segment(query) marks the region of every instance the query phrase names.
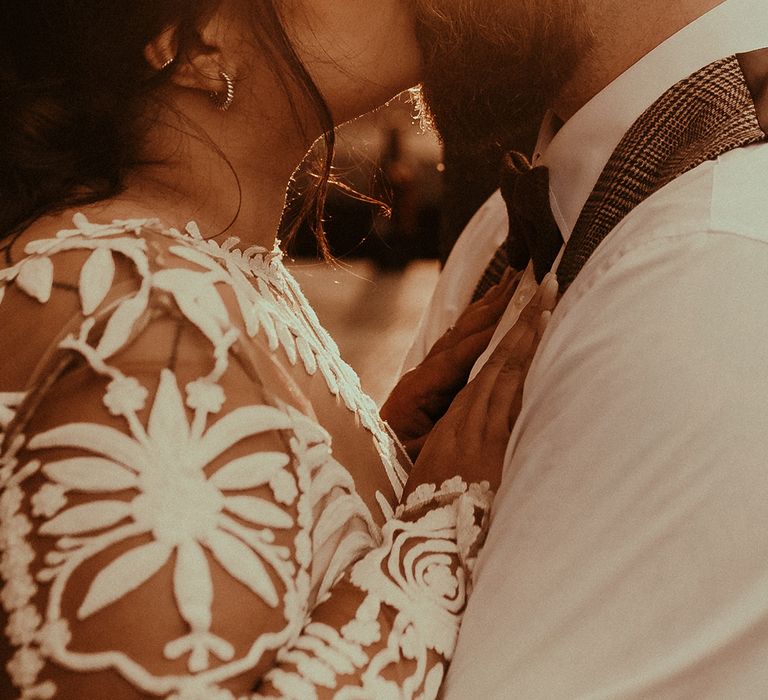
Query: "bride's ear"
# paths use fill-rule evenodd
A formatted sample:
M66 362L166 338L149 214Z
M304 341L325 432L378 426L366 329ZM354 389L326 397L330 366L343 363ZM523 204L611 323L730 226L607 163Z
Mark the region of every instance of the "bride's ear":
M209 93L221 90L221 71L226 64L221 46L222 42L221 22L209 22L197 34L194 41L185 46L183 55L179 55L177 36L177 28L173 26L166 29L145 47L144 52L145 59L151 67L158 71L168 68L172 65L173 69L169 76L169 81L177 86Z
M169 26L159 35L144 48L144 55L145 59L152 69L159 71L165 69L173 63L177 58L178 46L176 39L176 33L177 31L175 26Z

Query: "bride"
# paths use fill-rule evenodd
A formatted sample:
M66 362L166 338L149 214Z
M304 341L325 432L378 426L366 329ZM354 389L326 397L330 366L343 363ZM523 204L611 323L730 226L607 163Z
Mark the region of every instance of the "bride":
M322 133L330 159L333 126L371 109L419 80L420 59L407 0L76 0L16 0L0 27L0 227L4 258L0 272L0 313L4 361L0 370L0 534L2 697L216 700L251 697L435 697L450 658L508 433L525 361L537 339L538 314L552 303L549 289L529 311L527 326L517 329L434 429L435 396L448 390L483 346L514 285L510 279L469 310L424 363L403 381L386 407L394 430L419 458L413 467L285 268L276 235L290 174ZM328 163L303 211L309 217L322 211Z

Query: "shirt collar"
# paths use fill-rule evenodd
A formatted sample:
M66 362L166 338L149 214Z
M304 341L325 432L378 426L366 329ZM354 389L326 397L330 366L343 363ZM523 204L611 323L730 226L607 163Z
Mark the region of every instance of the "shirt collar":
M608 160L624 135L645 110L671 87L703 67L721 58L766 47L768 43L768 15L764 0L727 0L672 36L641 59L606 87L586 104L558 130L557 116L549 112L542 125L536 149L534 164L547 166L550 171L550 198L554 215L565 241L569 239L580 213Z

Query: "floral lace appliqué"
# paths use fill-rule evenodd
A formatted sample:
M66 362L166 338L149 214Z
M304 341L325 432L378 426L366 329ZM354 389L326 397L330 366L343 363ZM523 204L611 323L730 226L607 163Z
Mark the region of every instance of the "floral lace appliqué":
M281 648L301 632L310 605L311 569L317 537L328 538L331 528L357 520L365 527L340 541L315 594L321 598L358 552L376 546L381 537L348 472L332 458L329 436L318 424L286 404L243 406L222 414L226 398L221 382L240 333L230 320L215 284L225 283L235 290L249 334L263 327L274 349L282 346L291 361L301 359L308 371L321 370L329 386L374 434L394 487L403 481L387 434L351 370L343 364L282 264L278 250L250 249L240 254L230 240L222 246L203 241L193 226L188 234L162 231L154 221L120 221L100 227L77 215L74 228L26 246L27 258L0 273L0 299L10 283L43 304L52 296L54 255L65 250L91 250L80 274L80 299L85 318L78 332L65 337L59 347L80 355L94 373L105 379L103 402L107 412L123 423L124 429L93 423L67 423L28 437L10 427L26 393L0 394L0 424L4 448L0 458L0 574L5 583L0 598L9 620L5 633L17 650L6 668L24 700L53 697L57 688L41 676L47 659L75 671L114 670L142 692L180 700L233 698L218 684L254 668L267 651ZM120 650L84 651L73 646L74 622L62 612L71 581L87 562L114 551L87 585L74 616L84 622L137 590L164 567L172 568L173 596L185 633L167 640L162 653L169 660L184 660L187 675L157 675ZM147 321L153 295L165 294L211 344L212 369L182 387L171 369L162 370L154 394L136 378L125 374L110 362ZM239 656L230 642L215 633L213 563L270 608L281 610L285 625L259 637ZM98 334L96 317L113 284L117 254L131 261L141 280L140 288L108 309ZM146 241L137 235L147 227L174 238L172 253L200 265L201 271L153 266ZM226 461L211 473L207 467L237 443L265 433L284 435L286 450L256 452ZM39 562L27 538L33 532L53 545ZM45 451L52 448L75 456L46 461ZM36 609L34 601L41 586L46 590L46 609ZM268 489L270 500L253 495L254 489ZM290 532L288 545L279 533Z
M322 326L294 278L285 267L278 241L272 250L256 245L242 251L237 248L240 239L232 237L221 243L204 239L194 221L187 225L185 232L163 228L158 221L142 219L117 220L109 224L93 224L81 213L73 217L74 228L60 231L52 238L33 241L24 248L27 257L13 266L0 271L0 304L8 284L14 283L25 293L43 303L50 299L53 283L54 255L69 250L92 250L80 273L79 288L82 310L87 315L93 313L105 299L113 284L116 269L114 255L120 255L130 260L142 281L141 290L120 304L113 314L97 352L106 359L123 346L139 321L147 311L151 289L169 293L186 317L213 343L219 360L236 339L216 284L226 284L234 292L247 333L252 337L262 330L272 351L282 348L291 364L301 363L309 374L321 373L332 395L338 396L372 435L395 494L398 499L407 475L398 462L394 443L378 413L376 403L362 391L357 374L341 358L336 344ZM169 267L154 271L147 243L140 235L146 229L175 241L170 250L173 255L200 266L201 271Z
M492 495L487 483L467 485L458 476L437 487L431 484L420 487L397 512L398 518L391 520L384 526L382 543L353 566L350 578L352 583L366 594L353 619L338 630L326 624L311 623L292 650L281 650L278 657L283 663L293 665L295 672L280 668L269 672L266 677L285 699L303 700L317 697L317 688L335 689L334 700L430 700L437 697L444 675L445 663L451 659L455 648L461 616L465 607L477 552L487 531ZM359 672L359 683L339 685L338 677ZM392 667L398 667L398 681L391 680L385 672ZM411 674L404 675L402 660L411 661ZM383 619L388 621L388 633L383 632Z

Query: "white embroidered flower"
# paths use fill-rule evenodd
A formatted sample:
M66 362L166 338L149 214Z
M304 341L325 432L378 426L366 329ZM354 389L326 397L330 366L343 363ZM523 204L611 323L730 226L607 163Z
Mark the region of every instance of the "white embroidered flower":
M147 389L138 382L134 377L123 377L114 378L108 385L103 401L112 415L125 415L141 411L145 405L148 394Z
M357 643L363 646L368 646L380 640L381 636L380 624L376 621L364 621L355 619L346 624L340 631L346 641Z
M466 491L468 487L466 483L461 476L457 475L443 482L441 486L441 491L444 493L462 493Z
M31 497L32 511L33 515L40 517L51 517L54 515L66 505L67 501L66 495L67 489L59 484L54 484L46 483Z
M195 673L208 667L209 651L222 660L230 660L235 652L231 644L210 633L210 609L214 591L208 560L208 553L230 574L273 608L281 601L268 565L276 574L292 564L277 552L271 553L272 530L294 527L293 516L270 501L250 495L228 495L227 491L246 491L268 483L277 471L287 467L291 460L287 454L272 452L252 453L228 462L208 477L204 468L233 445L250 436L269 431L293 428L288 414L269 406L241 407L229 413L204 432L204 421L194 420L190 424L174 374L163 369L146 430L135 421L130 423L133 438L111 427L94 424L68 424L33 437L29 448L76 447L100 455L66 459L45 464L42 471L53 483L95 495L131 490L138 493L132 500L97 499L65 509L39 527L40 534L56 537L83 535L95 531L116 533L112 541L145 533L153 536L150 542L133 547L105 566L92 582L77 613L84 620L140 586L170 561L175 568L174 591L180 614L191 630L189 635L168 643L164 652L171 659L189 653L189 669Z
M0 521L4 522L10 520L19 510L23 496L21 489L17 487L8 487L0 495Z
M57 619L48 621L41 627L37 634L37 641L42 653L47 657L51 657L62 652L69 644L71 640L71 633L67 619Z
M54 269L51 261L48 257L32 256L22 261L17 271L15 282L21 290L41 303L46 303L50 298L53 283Z
M55 696L57 692L57 686L51 681L49 680L30 687L25 690L21 700L52 700Z
M368 595L363 602L357 609L355 618L342 628L341 633L345 639L362 645L367 646L381 639L381 631L378 619L381 607L381 601L374 595Z
M450 567L443 564L431 564L426 569L423 579L424 583L434 591L435 595L445 598L455 598L458 588L458 582Z
M9 551L16 545L22 545L24 537L31 531L32 527L30 520L20 512L7 519L3 518L0 522L3 522L4 527L0 531L0 549L6 549Z
M236 700L234 695L230 691L213 686L195 679L191 679L185 682L178 692L169 696L167 700Z
M187 398L187 406L195 410L199 410L208 413L218 413L221 409L225 400L225 395L221 386L209 380L203 379L199 379L187 384L186 388Z
M412 660L418 658L419 654L422 650L422 646L421 641L413 625L411 624L406 627L401 636L399 642L404 657Z
M406 510L416 508L431 501L437 491L437 486L432 483L419 484L407 498L405 503L398 506L395 511L395 517L401 517Z
M382 546L371 552L353 567L351 577L353 583L399 611L398 615L414 626L425 649L433 649L447 658L451 658L455 645L460 616L466 602L466 589L462 570L458 566L458 552L454 541L456 516L453 503L428 512L415 523L390 521L383 527L384 541ZM409 552L405 567L399 563L405 552Z
M269 485L272 490L277 502L287 505L292 505L295 501L298 495L298 489L295 478L289 473L283 470L276 470L274 476L269 480Z
M26 572L29 565L35 558L35 553L31 546L21 537L12 537L0 558L0 571L4 579L10 579ZM17 516L18 519L24 516Z
M6 668L14 685L20 688L26 688L34 684L40 672L44 666L44 661L39 651L29 646L25 646L18 649L10 661L7 663Z
M378 676L366 679L364 683L364 689L367 693L362 697L378 700L402 700L404 696L401 688L396 682L387 680Z
M34 595L36 591L36 587L32 578L27 574L22 574L15 572L13 577L5 582L0 593L0 597L3 607L6 611L11 611L21 607L27 605Z
M128 595L156 573L173 579L173 591L186 636L170 641L163 650L166 659L187 658L189 670L201 677L158 677L118 649L107 662L129 682L150 694L181 700L234 700L234 695L214 685L243 672L261 651L264 638L255 641L247 657L234 659L234 646L213 634L214 568L228 573L274 608L281 604L287 627L278 634L270 634L276 650L297 634L314 599L312 528L316 527L313 499L326 487L354 493L354 482L340 464L335 466L345 479L331 469L330 438L324 434L308 439L287 407L239 409L208 426L209 415L221 412L226 398L218 385L237 335L218 291L224 283L235 289L247 327L262 326L274 350L281 345L292 363L303 361L308 373L322 372L330 391L340 397L374 435L396 493L403 475L390 462L391 442L382 428L373 402L363 395L353 371L344 364L281 261L279 248L236 250L234 238L220 246L206 243L194 225L173 250L192 262L207 258L202 271L166 271L164 261L150 269L146 242L125 235L149 227L149 222L116 222L106 225L91 224L81 213L74 218L75 229L28 246L27 253L37 259L24 274L22 290L41 301L49 295L53 253L78 249L92 252L80 276L81 305L86 315L99 308L112 286L116 254L131 259L142 282L142 292L118 305L96 347L89 346L91 325L79 336L80 346L72 345L102 377L111 378L104 401L111 414L125 417L129 433L89 423L65 425L33 438L29 449L62 448L68 458L47 463L41 472L49 481L30 500L33 513L49 519L38 531L53 538L37 580L49 584L46 614L53 617L74 609L82 620ZM212 341L214 366L208 378L186 385L186 406L171 371L163 372L146 421L135 415L147 407L149 392L134 379L122 376L106 361L127 343L156 296L167 302L169 292L178 303L180 312ZM29 572L35 553L23 540L32 525L19 500L8 499L1 567ZM68 621L56 618L31 632L43 658L80 658L82 663L105 663L86 650L68 648L72 641ZM272 430L289 431L289 445L302 448L290 455L274 452L250 453L237 459L229 456L230 448L256 434ZM53 683L30 684L23 687L23 700L44 700L55 696ZM31 619L14 618L14 634L29 639ZM369 639L379 622L371 611L360 623ZM0 480L11 476L13 485L24 481L4 465L15 460L0 461ZM386 683L370 697L385 698L399 690L394 683ZM251 495L269 487L274 503ZM324 432L313 422L302 416L306 431ZM68 490L79 493L75 505L64 498ZM83 563L99 555L100 570ZM74 573L79 571L78 587L67 585ZM227 664L209 664L210 653ZM16 612L28 615L26 602ZM0 423L11 415L0 411Z
M35 607L31 605L27 605L13 611L10 615L5 630L11 643L15 646L25 646L30 644L34 640L36 632L42 621L40 616Z

